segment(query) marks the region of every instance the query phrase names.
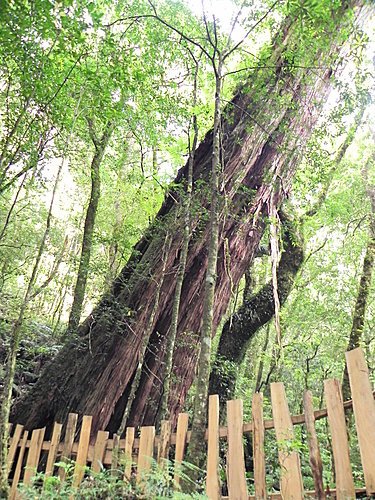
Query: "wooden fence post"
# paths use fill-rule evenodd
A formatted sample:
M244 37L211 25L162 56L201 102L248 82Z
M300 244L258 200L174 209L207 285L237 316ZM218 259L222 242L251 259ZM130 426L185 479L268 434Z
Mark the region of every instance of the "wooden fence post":
M253 449L254 471L255 500L267 499L265 464L264 445L264 435L265 433L263 415L263 393L254 393L252 401L252 412L253 434Z
M32 433L32 435L29 449L27 459L23 482L25 485L29 485L31 481L31 478L35 475L38 465L44 437L45 432L45 428L40 429L35 429Z
M130 481L131 477L132 467L132 454L134 441L135 431L135 427L128 427L126 430L125 441L124 460L125 458L124 480Z
M21 425L17 424L14 433L13 437L11 439L8 453L7 462L8 473L11 471L13 464L14 457L23 431L23 425Z
M12 482L11 490L10 491L9 500L16 500L17 488L22 471L23 461L25 451L29 432L25 430L20 444L20 449L16 467Z
M100 472L106 448L109 435L109 431L98 431L94 447L91 467L93 472L97 473Z
M53 430L52 438L51 438L47 461L45 472L45 478L53 475L54 470L54 466L56 459L61 433L62 428L62 424L55 422Z
M144 473L149 471L151 467L153 456L155 433L155 426L144 426L146 427L141 427L139 447L138 462L136 483L141 484L144 480Z
M221 497L220 493L219 464L219 395L210 395L209 398L208 423L208 441L207 464L206 489L207 496L211 500L216 500Z
M78 487L84 477L87 460L90 438L91 429L92 421L92 416L83 416L81 431L80 435L75 466L74 470L73 481L73 487Z
M335 466L336 480L336 496L338 500L347 500L355 497L355 491L350 460L346 424L340 384L338 380L334 379L324 381L324 387L328 416L328 421L331 433L333 454Z
M70 459L74 440L77 423L78 415L74 413L69 413L68 418L65 434L61 460L66 463ZM65 479L66 473L65 469L63 467L59 467L59 473L60 481L63 481Z
M304 394L304 400L303 398L305 417L305 423L307 432L307 436L309 448L309 459L314 481L316 498L320 500L326 498L323 482L323 472L322 461L315 426L315 420L312 395L311 391L306 390Z
M227 401L227 415L228 437L228 464L227 462L228 475L227 479L229 496L230 500L243 500L248 498L246 479L246 474L244 458L243 441L243 404L242 400L234 400L230 401Z
M358 348L346 353L346 358L351 389L353 404L353 408L363 469L367 495L372 496L375 492L375 404L368 372L368 367L362 349Z
M272 410L274 419L274 423L279 452L279 461L281 468L281 492L284 499L303 499L304 493L300 465L300 461L298 453L289 448L289 442L294 441L294 432L291 418L285 393L285 388L283 383L271 383L271 390Z
M188 427L188 421L189 415L186 413L180 413L178 416L176 435L175 461L174 476L174 481L176 485L180 485L182 463L184 456Z
M161 423L160 432L160 437L158 445L157 456L157 461L159 465L164 466L165 461L168 457L170 443L171 431L171 422L167 420L163 420Z

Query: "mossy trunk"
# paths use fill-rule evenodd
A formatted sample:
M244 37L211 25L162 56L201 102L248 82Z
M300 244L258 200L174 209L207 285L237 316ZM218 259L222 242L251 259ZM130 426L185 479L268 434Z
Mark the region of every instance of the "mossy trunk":
M112 123L108 121L100 141L96 138L92 122L88 119L88 124L95 148L95 152L92 160L90 169L91 175L91 188L88 207L86 212L79 265L76 282L73 294L73 301L69 317L68 328L69 333L77 331L80 320L85 296L93 239L94 230L97 211L100 198L100 167L108 144L114 128Z
M236 382L238 371L247 351L249 343L259 329L266 324L274 317L275 308L272 279L256 293L249 298L245 299L241 306L224 325L220 339L215 362L210 376L210 394L218 394L222 403L234 397ZM277 277L279 301L282 307L293 287L296 275L303 262L303 245L298 223L282 211L280 215L284 235L283 239L284 249L279 263Z
M286 23L273 49L262 53L259 70L254 70L224 110L221 121L223 170L219 190L226 203L219 206L218 253L212 323L214 332L226 309L233 290L250 264L258 247L263 230L262 216L267 214L267 208L275 180L281 181L283 189L279 191L277 203L281 204L293 177L301 150L309 137L330 88L333 61L337 59L337 45L331 41L335 35L327 29L320 34L325 40L325 50L318 48L312 56L320 58L319 69L295 68L291 71L284 59L284 50L298 46L298 21ZM134 249L133 255L107 294L78 330L76 335L61 351L45 370L31 391L13 410L13 418L31 428L51 424L55 418L63 422L70 411L93 415L93 432L105 428L117 430L125 407L137 366L143 335L151 315L157 285L162 267L163 225L173 223L182 204L178 189L170 189L155 221ZM195 375L203 308L203 294L208 258L209 225L207 219L210 208L209 187L214 134L210 130L196 151L193 171L192 232L181 295L180 311L173 363L173 382L170 389L171 415L175 416L182 406ZM166 260L166 273L160 293L160 299L146 353L143 371L128 423L133 425L154 424L163 388L163 357L170 327L179 256L183 242L184 222L180 216L181 225L174 231L174 238ZM188 165L178 172L175 183L186 187Z

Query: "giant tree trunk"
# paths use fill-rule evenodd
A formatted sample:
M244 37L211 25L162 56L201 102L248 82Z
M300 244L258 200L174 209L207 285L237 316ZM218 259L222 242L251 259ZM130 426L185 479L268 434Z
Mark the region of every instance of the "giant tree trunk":
M222 403L234 397L238 371L245 356L250 342L258 330L273 318L275 313L275 305L273 293L273 283L271 279L256 293L249 298L245 299L242 305L224 325L210 379L210 394L218 394ZM302 236L298 227L298 222L281 210L280 214L284 235L284 249L279 263L277 276L280 305L284 304L293 287L296 276L303 262L303 247Z
M151 424L155 420L163 384L161 378L165 344L170 326L176 274L183 237L183 217L176 217L176 211L182 211L176 190L167 196L155 222L136 246L132 256L113 286L111 293L106 296L79 329L77 337L67 344L44 372L28 396L14 408L13 419L32 427L49 424L55 419L64 420L70 410L93 415L93 432L104 427L117 430L137 366L144 332L153 307L155 292L160 281L163 225L180 219L180 225L173 228L174 239L167 257L166 272L161 289L158 309L149 341L141 379L128 424ZM228 105L222 117L223 145L223 172L220 184L220 199L219 249L213 323L215 328L226 310L232 291L252 260L263 231L262 215L267 213L267 205L275 181L281 182L277 201L282 201L294 173L299 153L308 139L330 87L331 69L289 69L283 58L284 49L298 44L297 23L286 22L271 56L262 56L259 70L254 72ZM197 150L194 165L194 194L192 202L192 235L181 297L180 313L174 360L174 377L171 389L171 414L175 415L181 407L194 377L198 350L197 345L202 316L202 296L207 263L207 192L212 154L212 131L209 131ZM329 68L337 54L337 46L330 41L335 35L322 27L321 37L326 37L326 46L331 47L328 55L320 51L314 56L320 58L319 68ZM187 173L187 165L179 171L175 182L184 185Z

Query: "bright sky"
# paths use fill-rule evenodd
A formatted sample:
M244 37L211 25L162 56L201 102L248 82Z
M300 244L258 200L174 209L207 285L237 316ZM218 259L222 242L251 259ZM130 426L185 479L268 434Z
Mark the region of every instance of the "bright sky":
M203 3L207 18L210 19L214 15L220 22L222 30L228 33L231 31L233 20L239 11L239 7L231 0L185 0L185 2L197 16L202 16L203 11L202 6ZM232 34L232 38L236 41L241 40L245 34L245 31L238 22Z

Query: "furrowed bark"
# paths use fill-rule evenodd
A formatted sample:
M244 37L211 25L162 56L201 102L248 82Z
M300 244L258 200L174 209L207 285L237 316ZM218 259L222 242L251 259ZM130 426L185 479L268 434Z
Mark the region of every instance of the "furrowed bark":
M273 281L271 280L249 299L245 301L235 314L224 325L217 352L217 356L213 367L210 379L210 393L219 395L221 402L234 398L237 371L244 359L250 341L259 329L274 317L275 307L273 292ZM293 287L295 278L303 262L303 247L302 238L296 222L282 210L280 216L284 233L284 249L279 264L277 277L280 305L283 305ZM226 362L227 366L223 368Z
M291 72L284 63L283 51L298 41L296 25L290 22L283 30L273 53L264 56L264 63L238 91L224 111L222 121L222 157L223 171L219 193L225 193L229 210L220 208L217 277L214 301L213 324L214 331L227 307L231 294L254 257L262 232L262 214L267 213L267 206L275 178L282 180L283 189L279 191L277 203L281 203L295 171L299 154L310 135L329 90L332 70L300 68ZM46 369L27 397L14 408L13 418L31 428L50 424L56 419L64 420L70 411L93 415L93 432L104 428L117 429L128 397L142 343L142 337L152 310L156 284L150 277L157 276L156 269L162 269L159 232L163 230L160 226L174 220L179 195L177 190L167 195L155 222L136 246L132 256L113 286L112 290L79 328L78 336L68 343ZM206 192L211 164L213 134L210 130L196 151L193 174L194 191L192 207L201 206L192 218L192 233L181 295L178 331L173 362L174 370L170 399L171 416L178 414L194 377L202 316L202 295L207 265L208 226L205 216L210 207ZM162 362L170 326L179 255L183 239L183 231L181 227L175 231L166 265L166 274L160 294L159 305L147 350L142 375L128 423L134 425L154 423L162 391ZM329 54L318 53L322 69L337 60L338 44L332 43L333 34L327 31L322 34L330 48ZM184 166L175 180L177 184L186 183L188 166ZM226 268L228 252L231 258L230 278ZM334 33L339 32L339 20Z

